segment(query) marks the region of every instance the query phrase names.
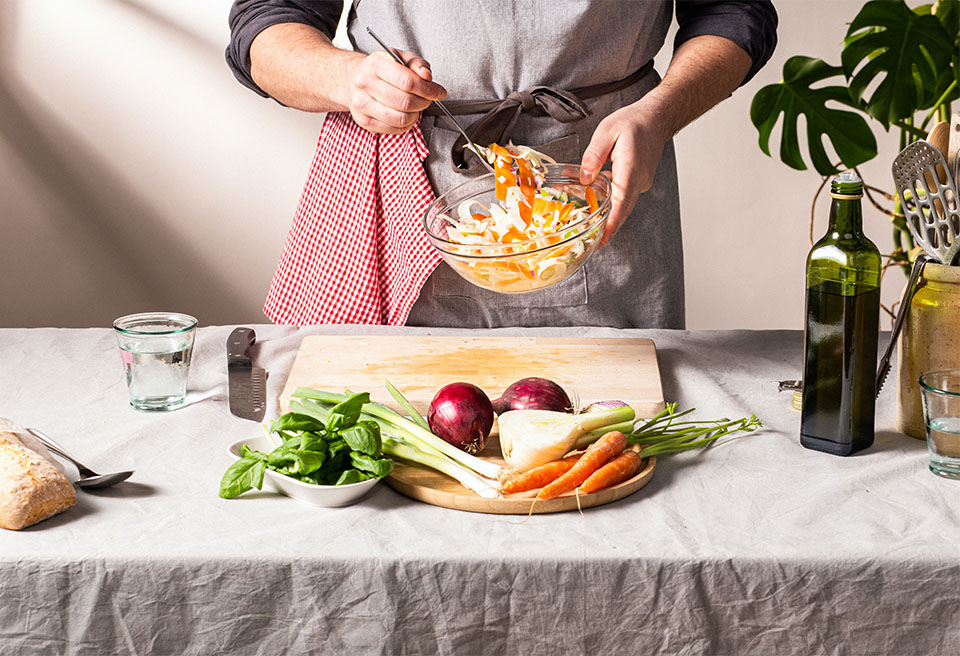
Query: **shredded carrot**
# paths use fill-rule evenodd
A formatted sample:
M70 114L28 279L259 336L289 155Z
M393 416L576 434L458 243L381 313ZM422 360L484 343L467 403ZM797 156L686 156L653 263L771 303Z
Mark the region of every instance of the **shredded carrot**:
M504 147L498 144L494 143L489 146L490 150L500 157L510 160L516 159L516 155L515 155Z
M536 499L551 499L575 488L582 483L592 474L623 451L627 445L626 436L620 431L611 431L589 446L577 463L566 473L542 488L538 494Z
M517 177L513 172L510 162L497 159L494 165L495 173L495 192L497 200L504 201L506 198L507 189L517 185Z
M593 188L588 186L585 190L585 199L591 212L596 212L599 206Z
M634 450L625 450L609 462L590 475L579 487L579 491L585 494L616 485L633 477L640 469L643 460Z
M523 472L518 472L509 476L501 486L501 492L508 494L530 491L545 486L570 470L582 455L578 453L559 460L552 461Z

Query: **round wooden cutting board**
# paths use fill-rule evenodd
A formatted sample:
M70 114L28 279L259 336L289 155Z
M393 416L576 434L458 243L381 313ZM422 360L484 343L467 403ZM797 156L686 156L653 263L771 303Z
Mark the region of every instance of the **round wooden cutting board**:
M414 464L397 461L394 470L385 480L390 487L407 496L429 504L457 510L483 513L524 515L560 512L588 508L613 502L636 492L652 478L656 464L656 456L644 460L641 471L630 479L612 487L588 494L577 495L573 490L555 499L533 502L537 490L492 499L484 498L464 487L455 480L435 470ZM480 457L503 465L498 437L494 434L490 436Z

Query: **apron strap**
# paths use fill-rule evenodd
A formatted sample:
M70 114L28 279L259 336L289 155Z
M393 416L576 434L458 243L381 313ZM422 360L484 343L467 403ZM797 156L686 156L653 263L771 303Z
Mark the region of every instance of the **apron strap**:
M510 93L505 99L479 100L460 100L444 101L444 105L453 115L484 114L465 130L474 142L486 145L493 143L505 143L521 114L526 113L535 116L549 116L562 123L571 123L586 117L591 113L583 101L620 90L638 82L654 68L652 60L623 79L574 89L569 91L547 86L536 86ZM464 156L465 139L460 135L451 148L451 158L455 169L465 169ZM433 116L443 115L434 105L430 105L422 114Z

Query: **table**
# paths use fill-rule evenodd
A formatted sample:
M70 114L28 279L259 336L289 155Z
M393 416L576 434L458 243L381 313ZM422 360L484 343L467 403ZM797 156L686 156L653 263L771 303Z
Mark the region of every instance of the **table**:
M96 470L136 469L133 479L113 489L80 493L76 508L22 532L0 531L0 652L92 654L332 653L444 654L633 653L710 654L960 654L960 483L935 477L927 469L926 445L895 431L895 384L888 384L878 402L876 445L847 459L805 450L798 443L799 414L775 381L800 377L802 334L797 331L629 331L597 328L470 331L376 327L317 327L306 329L259 325L255 361L269 370L270 418L302 337L308 334L485 334L651 337L657 343L665 396L702 418L758 414L766 429L715 448L661 458L652 482L628 499L581 513L510 517L457 512L415 502L380 484L364 502L347 508L326 510L265 492L227 501L217 497L219 479L231 461L225 446L261 429L228 413L225 342L232 326L203 327L198 334L187 407L165 415L136 412L128 404L115 338L109 329L8 329L0 331L0 415L50 434Z

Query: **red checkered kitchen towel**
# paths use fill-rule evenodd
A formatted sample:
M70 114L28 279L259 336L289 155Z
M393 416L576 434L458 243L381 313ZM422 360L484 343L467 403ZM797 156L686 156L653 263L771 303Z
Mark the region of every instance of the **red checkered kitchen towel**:
M427 239L422 224L423 212L435 196L422 164L428 153L419 124L403 134L374 134L360 127L347 112L330 112L325 118L311 168L263 309L266 315L277 324L304 325L345 323L403 325L425 281L441 259Z

